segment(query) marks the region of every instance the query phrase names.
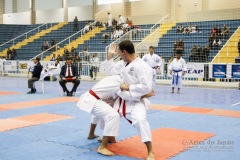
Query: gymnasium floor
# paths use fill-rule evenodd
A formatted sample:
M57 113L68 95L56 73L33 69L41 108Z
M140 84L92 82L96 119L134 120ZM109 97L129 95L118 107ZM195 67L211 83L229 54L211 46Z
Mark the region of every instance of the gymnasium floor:
M60 87L58 82L45 82L45 92L44 96L39 83L36 84L37 90L36 94L27 95L27 79L23 78L18 78L0 77L0 160L120 160L145 159L147 155L145 146L141 143L136 131L125 119L121 118L120 129L120 135L117 137L118 143L109 145L109 149L116 153L116 156L110 157L103 156L97 153L96 149L99 145L97 139L89 140L86 138L89 130L90 114L81 111L75 106L79 96L75 97L64 97L60 96ZM152 131L154 152L157 160L163 159L180 160L239 160L240 154L240 91L236 89L216 89L193 87L183 87L181 94L174 93L170 93L170 86L157 86L156 91L156 96L150 99L152 103L151 108L148 112L148 117ZM77 90L80 94L90 89L94 82L82 81ZM101 136L101 131L98 127L96 133Z

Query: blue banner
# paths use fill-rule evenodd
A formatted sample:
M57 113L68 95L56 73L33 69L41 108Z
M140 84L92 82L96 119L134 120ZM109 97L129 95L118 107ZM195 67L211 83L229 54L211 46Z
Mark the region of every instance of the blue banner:
M213 78L226 78L226 65L224 65L220 64L222 65L218 64L217 65L213 65Z
M232 78L240 78L240 65L232 65Z

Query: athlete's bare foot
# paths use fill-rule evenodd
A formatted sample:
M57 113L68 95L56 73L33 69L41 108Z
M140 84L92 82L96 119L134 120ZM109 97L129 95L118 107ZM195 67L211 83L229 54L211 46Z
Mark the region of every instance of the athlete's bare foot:
M115 154L107 149L108 148L102 147L101 146L99 147L97 152L103 155L108 156L114 156Z
M114 138L116 137L110 137L108 143L117 143L116 139ZM102 140L102 139L98 139L98 140L101 144Z
M147 160L155 160L155 157L153 153L150 153L148 156Z
M88 139L92 139L97 138L100 136L93 134L95 135L88 135Z

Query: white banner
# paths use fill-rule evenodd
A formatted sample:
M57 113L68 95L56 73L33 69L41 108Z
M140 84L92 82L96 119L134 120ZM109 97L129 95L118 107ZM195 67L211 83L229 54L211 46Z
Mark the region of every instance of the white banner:
M3 67L3 62L4 61L0 60L0 71L1 75L0 73L1 77L3 74L4 69L3 71L3 69L4 65Z
M4 62L5 64L5 71L17 71L17 61L6 61Z
M187 63L187 72L184 76L184 77L193 78L204 78L204 64L200 63ZM168 70L168 74L167 72L168 77L172 77L173 76L169 74L169 68Z
M183 77L196 78L204 78L204 64L200 63L187 63L187 72L185 76Z

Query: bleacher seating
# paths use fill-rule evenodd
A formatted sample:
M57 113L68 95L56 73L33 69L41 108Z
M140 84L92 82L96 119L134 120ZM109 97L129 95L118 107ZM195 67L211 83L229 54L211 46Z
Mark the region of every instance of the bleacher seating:
M212 21L194 22L177 23L177 25L171 30L161 38L159 40L158 47L155 47L155 53L156 53L163 56L163 57L166 61L170 58L173 53L173 45L175 40L179 41L179 39L183 39L184 44L184 48L183 57L188 62L189 58L190 51L193 45L199 45L203 48L206 45L208 45L208 38L209 38L212 27L218 27L218 26L222 29L223 25L225 24L229 27L230 31L230 36L226 39L222 40L222 45L217 48L211 49L210 52L208 59L208 62L212 60L213 58L218 52L226 42L228 39L234 32L238 27L240 24L240 20L224 20L220 21ZM189 26L190 23L194 25L198 26L199 32L197 33L192 33L188 34L182 33L176 33L176 27L182 24L184 27Z
M31 25L20 25L4 24L0 24L0 45L4 44L4 43L9 41L10 40L23 34L39 26L39 24ZM11 42L7 44L0 48L0 52L4 49L10 47L13 43ZM15 43L23 40L26 37L21 37L23 38L17 39Z
M111 31L108 27L105 31L104 29L101 33L96 34L96 36L91 38L89 41L85 41L85 43L78 46L77 51L78 52L82 52L84 47L84 46L88 46L88 51L91 52L105 52L105 50L106 46L113 42L113 41L115 41L110 38L107 39L105 43L101 43L103 42L102 35L102 34L106 34L106 33L110 34L111 32ZM135 25L137 26L141 29L150 29L153 25L154 24L149 24L147 25ZM147 34L142 35L140 33L138 38L141 39L145 37L146 35ZM150 33L150 31L149 31L145 33Z
M47 40L50 46L51 44L51 40L55 40L56 42L57 43L74 34L77 31L74 31L74 29L73 22L69 22L68 24L62 27L57 30L53 30L49 33L32 42L27 45L22 47L22 48L17 50L18 57L16 58L19 60L28 60L32 58L42 52L41 49L42 43L43 45L44 40ZM80 23L79 21L79 26L80 30L84 27L87 21L81 21ZM68 43L70 41L65 41L58 47L61 47ZM48 52L43 55L45 56L49 55L53 52L49 51Z
M191 22L179 23L171 30L166 33L163 37L159 39L158 47L155 47L155 53L163 56L166 61L170 58L173 53L173 45L175 40L183 39L184 44L184 48L183 57L188 62L190 51L193 45L200 45L202 48L206 45L208 45L208 39L210 35L211 28L215 26L220 26L221 30L225 23L230 29L230 37L240 24L240 20L223 20L221 21L215 21L195 22ZM73 22L69 22L68 24L57 30L53 30L53 31L45 35L23 47L17 50L17 60L28 60L32 58L41 52L41 47L45 39L50 43L53 38L57 43L70 36L75 33L74 28ZM105 47L115 40L108 38L104 44L103 41L102 34L111 32L112 30L106 29L97 34L89 40L84 41L84 44L80 44L76 49L77 53L82 51L85 45L87 46L89 52L105 52ZM176 27L183 23L184 27L189 25L190 23L197 26L198 26L199 33L192 33L188 34L180 33L176 33ZM222 44L217 48L210 50L208 61L211 61L212 59L218 52L225 43L226 43L227 39L222 40ZM10 25L14 27L17 26L26 30L30 30L37 27L39 25ZM154 24L149 24L147 25L135 25L142 29L150 29ZM87 21L80 21L79 24L79 28L82 29ZM62 47L69 43L69 41L65 41L58 47ZM52 52L50 51L46 53L45 52L44 56L50 55ZM22 34L23 30L17 29L22 33L15 33L15 35ZM147 35L140 35L142 39ZM3 37L0 41L4 41ZM0 29L1 27L4 25L0 25ZM17 30L16 28L12 30ZM20 41L21 39L17 40Z

